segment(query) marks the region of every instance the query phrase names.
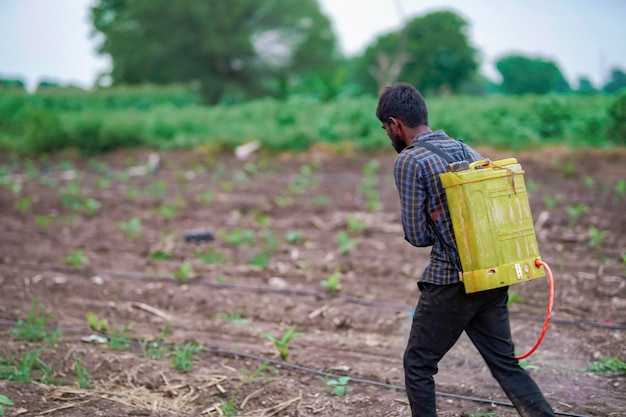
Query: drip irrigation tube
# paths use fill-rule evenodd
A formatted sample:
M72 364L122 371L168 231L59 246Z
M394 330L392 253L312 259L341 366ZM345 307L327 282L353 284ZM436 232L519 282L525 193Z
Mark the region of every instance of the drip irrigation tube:
M243 358L267 363L285 368L320 376L331 378L338 378L347 375L341 375L323 371L256 355L227 349L213 348L200 348L200 352L216 355L230 356L238 358ZM514 407L513 403L498 401L482 398L436 391L436 395L442 397L506 407ZM395 385L372 380L350 377L350 381L352 382L393 390L407 391L405 387L401 385ZM45 328L49 330L60 330L66 333L96 335L107 339L107 335L81 329L71 328L56 328L49 326ZM555 411L555 415L570 417L589 417L584 415L579 414ZM13 327L17 325L17 321L0 318L0 325L12 326ZM129 342L136 346L140 346L140 341L136 340L130 340ZM170 348L166 343L159 346Z
M187 285L200 285L218 289L225 289L235 291L259 293L273 293L289 295L307 296L325 299L341 299L349 303L378 308L386 308L410 311L413 307L407 304L370 300L349 296L330 295L324 292L308 290L299 290L265 287L259 287L203 281L197 278L189 281ZM61 273L105 275L113 277L152 281L171 282L172 278L168 276L157 276L138 273L119 271L87 269L80 270L60 265L27 263L23 262L8 262L0 258L0 265L40 271L52 271ZM566 319L550 317L550 322L554 323L575 325L622 330L626 330L626 324L616 323L603 323L580 320ZM513 313L509 315L522 320L537 321L545 321L545 317Z

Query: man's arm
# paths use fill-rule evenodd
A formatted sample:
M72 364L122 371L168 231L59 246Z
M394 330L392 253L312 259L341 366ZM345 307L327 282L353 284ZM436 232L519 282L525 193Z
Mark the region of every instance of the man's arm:
M400 199L402 224L404 229L405 239L414 246L422 247L434 245L435 237L426 218L426 211L427 195L424 184L420 180L420 167L413 157L405 153L400 153L397 158L394 169L394 176Z

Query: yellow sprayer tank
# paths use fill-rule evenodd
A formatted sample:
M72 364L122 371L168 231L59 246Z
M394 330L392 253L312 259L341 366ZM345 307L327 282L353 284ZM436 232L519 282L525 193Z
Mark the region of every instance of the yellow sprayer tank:
M463 271L460 275L467 293L501 287L527 281L545 276L544 268L536 265L535 261L540 259L528 197L523 176L524 172L515 157L496 161L485 160L472 163L468 169L440 174L447 198L456 241Z

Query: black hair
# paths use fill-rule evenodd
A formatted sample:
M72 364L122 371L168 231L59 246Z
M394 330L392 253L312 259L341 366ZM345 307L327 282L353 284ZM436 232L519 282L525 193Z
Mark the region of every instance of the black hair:
M388 123L390 117L394 117L400 119L407 127L411 128L423 125L428 125L428 113L425 101L420 92L413 86L407 83L397 83L390 86L386 87L380 96L376 111L376 115L381 122Z

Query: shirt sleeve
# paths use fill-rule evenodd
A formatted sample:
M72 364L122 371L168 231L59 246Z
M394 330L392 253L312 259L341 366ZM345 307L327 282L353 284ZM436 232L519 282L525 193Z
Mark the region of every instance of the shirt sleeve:
M399 194L401 210L401 218L406 240L413 245L419 247L424 247L434 245L434 235L428 222L426 217L427 207L427 194L424 183L421 179L420 170L420 166L412 156L405 153L400 153L395 161L394 174L396 184Z

